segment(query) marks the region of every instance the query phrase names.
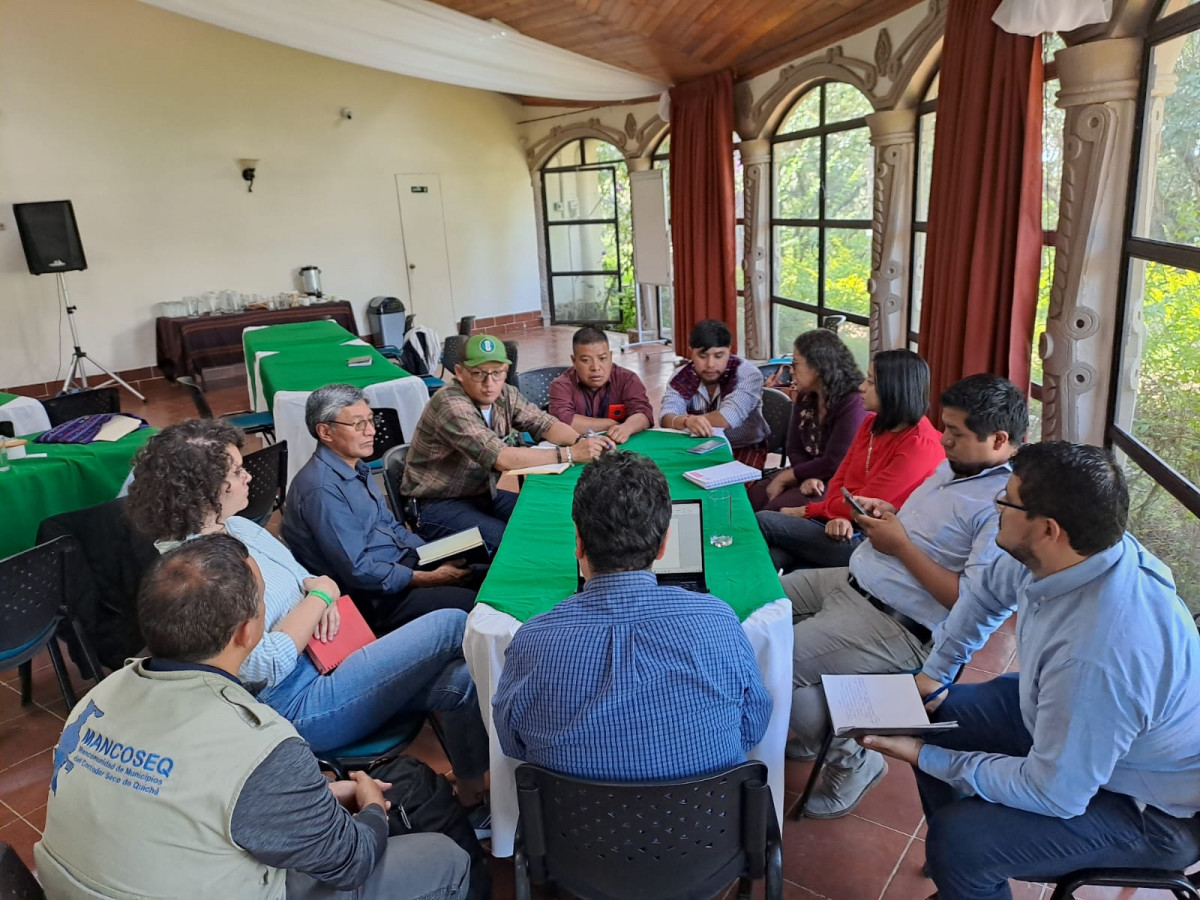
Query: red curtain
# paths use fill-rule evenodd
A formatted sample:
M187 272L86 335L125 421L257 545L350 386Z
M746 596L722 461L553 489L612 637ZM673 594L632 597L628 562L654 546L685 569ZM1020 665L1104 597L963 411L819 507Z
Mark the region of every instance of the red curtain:
M987 372L1006 376L1028 392L1032 335L1036 311L1041 249L1041 188L1042 65L1039 39L1005 33L990 20L1001 0L951 0L948 10L938 100L920 336L921 352L932 368L931 421L940 422L939 396L942 390L965 375Z
M725 322L736 337L735 229L732 133L734 129L733 82L731 72L725 71L673 88L670 93L671 144L670 148L671 212L674 269L675 347L684 354L689 333L694 323L711 317Z

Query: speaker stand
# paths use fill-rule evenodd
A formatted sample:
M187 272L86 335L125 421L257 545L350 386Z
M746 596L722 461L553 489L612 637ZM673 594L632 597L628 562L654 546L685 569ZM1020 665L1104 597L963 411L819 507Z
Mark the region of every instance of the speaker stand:
M73 351L70 368L64 381L60 393L67 393L69 389L85 390L89 388L85 367L85 363L89 363L110 379L95 387L106 387L115 384L122 386L144 403L148 402L145 396L136 390L126 381L89 356L81 347L74 319L76 308L70 302L64 273L56 273L60 296L66 311L73 342Z

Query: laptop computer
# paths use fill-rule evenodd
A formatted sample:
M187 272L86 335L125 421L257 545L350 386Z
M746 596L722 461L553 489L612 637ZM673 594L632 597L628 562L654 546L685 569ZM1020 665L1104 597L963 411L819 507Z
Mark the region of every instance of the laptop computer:
M680 587L697 592L707 592L704 555L704 533L702 517L702 502L697 499L672 501L672 511L666 549L662 558L653 562L652 569L660 585ZM578 589L583 589L584 579L581 570L578 576Z

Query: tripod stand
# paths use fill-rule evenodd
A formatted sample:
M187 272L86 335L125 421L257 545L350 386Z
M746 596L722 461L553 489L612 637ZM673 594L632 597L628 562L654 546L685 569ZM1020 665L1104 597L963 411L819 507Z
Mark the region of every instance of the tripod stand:
M118 383L145 403L147 398L136 390L123 379L92 358L81 348L74 318L75 308L70 302L64 273L56 273L59 293L67 314L74 348L69 371L64 381L60 393L66 393L70 389L84 390L89 388L84 364L89 363L110 379L97 387L105 387Z

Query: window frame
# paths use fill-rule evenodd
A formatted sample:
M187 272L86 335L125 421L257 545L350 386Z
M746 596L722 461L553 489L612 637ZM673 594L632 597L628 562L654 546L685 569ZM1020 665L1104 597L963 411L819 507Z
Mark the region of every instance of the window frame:
M1134 258L1141 261L1200 272L1200 248L1137 237L1133 234L1141 185L1142 154L1145 148L1145 119L1153 53L1156 45L1172 39L1200 32L1200 5L1188 6L1164 18L1159 18L1168 0L1162 0L1144 36L1137 104L1124 225L1124 237L1116 309L1116 324L1111 355L1110 382L1106 413L1105 446L1118 449L1195 516L1200 517L1200 486L1192 483L1148 446L1117 424L1117 415L1129 324L1129 282Z
M909 299L906 317L906 327L907 345L911 348L918 348L920 339L919 318L915 321L913 316L916 306L915 282L917 257L915 234L921 233L926 235L925 246L926 254L928 249L928 219L922 220L918 219L920 181L919 180L922 145L921 138L922 132L921 121L923 117L932 114L936 116L938 103L938 97L928 98L930 89L938 79L940 74L940 62L930 75L922 94L922 101L916 108L913 166L913 180L909 272Z
M826 235L828 231L868 231L874 241L874 225L872 219L825 219L827 150L825 136L863 128L869 130L866 120L868 113L850 120L843 120L830 124L825 121L827 105L825 87L831 84L845 84L860 93L870 107L870 98L855 85L827 77L817 81L793 99L782 116L781 126L801 102L814 91L820 91L818 126L790 132L777 132L771 136L771 180L768 200L770 204L768 254L770 269L769 322L770 346L773 353L776 343L776 306L782 306L815 316L818 328L832 315L845 316L845 322L870 329L870 309L866 315L826 306ZM775 217L777 190L775 156L775 146L812 137L822 138L819 144L820 174L818 193L818 219ZM781 297L776 291L775 235L777 226L817 229L817 304Z

